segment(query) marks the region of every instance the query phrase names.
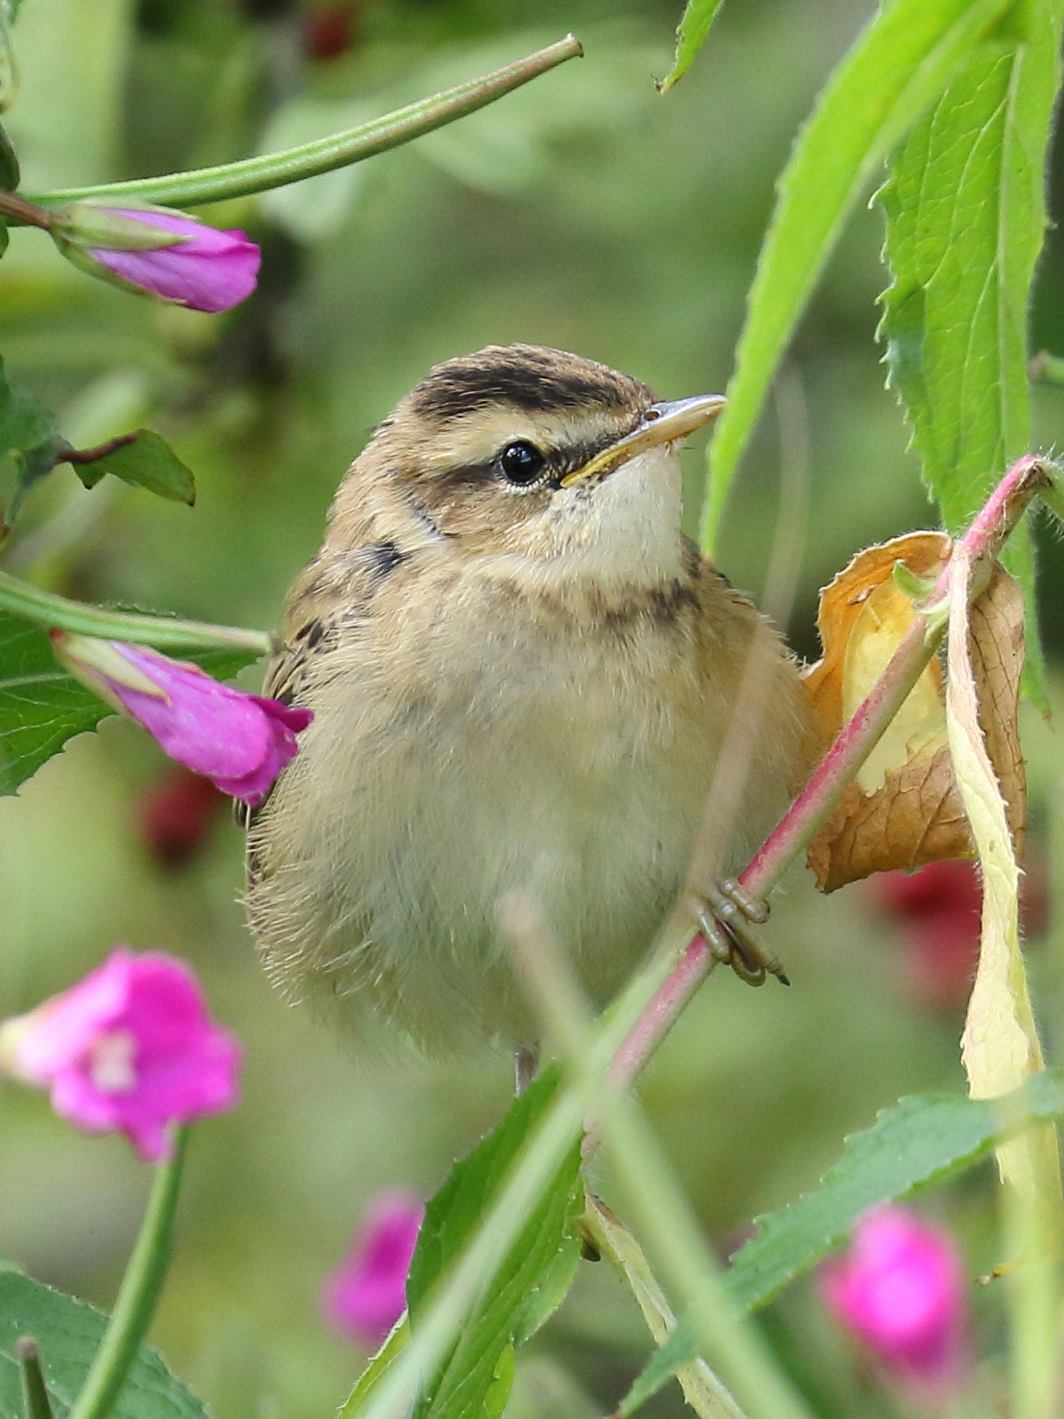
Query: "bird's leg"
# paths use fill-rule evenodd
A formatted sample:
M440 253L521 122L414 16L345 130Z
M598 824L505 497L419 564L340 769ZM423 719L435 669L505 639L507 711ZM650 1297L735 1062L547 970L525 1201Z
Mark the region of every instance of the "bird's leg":
M693 913L707 945L714 957L731 967L739 977L752 986L763 985L767 973L773 974L784 984L790 983L780 960L767 944L757 928L768 920L770 910L767 902L753 897L735 880L730 878L711 882L704 891L692 897Z
M539 1051L537 1046L525 1046L514 1050L515 1090L517 1095L522 1095L537 1075L539 1060Z

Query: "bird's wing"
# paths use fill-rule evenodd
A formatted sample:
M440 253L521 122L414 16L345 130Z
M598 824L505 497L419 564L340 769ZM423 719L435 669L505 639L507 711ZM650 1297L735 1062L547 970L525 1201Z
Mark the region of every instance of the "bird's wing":
M261 693L287 706L298 706L305 703L304 695L313 671L321 655L327 652L335 638L342 611L334 595L326 595L320 584L308 578L309 566L301 576L289 598L282 630L282 644L267 664ZM269 793L254 809L238 801L235 806L236 821L247 829L269 798Z
M281 645L267 665L261 693L288 706L314 707L308 703L313 680L341 635L361 619L375 586L380 580L380 544L373 543L344 554L328 556L320 554L305 567L290 592L281 632ZM237 803L236 820L247 829L269 799L269 795L253 809Z

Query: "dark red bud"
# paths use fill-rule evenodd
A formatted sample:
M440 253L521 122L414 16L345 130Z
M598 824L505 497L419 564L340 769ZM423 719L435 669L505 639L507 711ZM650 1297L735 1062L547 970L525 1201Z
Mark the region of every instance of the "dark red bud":
M193 858L208 839L215 818L226 799L209 780L180 767L163 775L144 795L138 811L141 836L151 856L162 866L173 868L183 865Z
M304 15L302 25L304 50L308 58L318 61L326 61L336 58L350 50L356 39L358 18L357 7L352 4L338 3L315 8Z

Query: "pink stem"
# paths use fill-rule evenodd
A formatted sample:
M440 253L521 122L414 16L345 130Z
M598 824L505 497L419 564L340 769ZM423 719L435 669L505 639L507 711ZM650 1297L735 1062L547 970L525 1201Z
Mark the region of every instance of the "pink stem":
M952 559L943 567L929 596L877 682L839 734L797 798L740 875L739 881L753 896L766 896L832 813L844 791L910 693L937 648L946 624L940 607L949 593ZM621 1088L642 1070L686 1004L717 962L699 933L688 942L674 968L642 1012L611 1062L609 1078ZM1035 455L1027 455L1009 468L960 541L973 564L972 600L983 594L996 557L1034 496L1053 485L1051 469Z

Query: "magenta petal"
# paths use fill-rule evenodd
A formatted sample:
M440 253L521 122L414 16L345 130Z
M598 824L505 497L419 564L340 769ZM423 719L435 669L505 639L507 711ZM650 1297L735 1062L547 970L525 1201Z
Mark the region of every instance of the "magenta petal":
M87 247L92 258L111 273L149 293L202 311L216 313L244 300L255 288L261 257L259 248L241 230L218 230L180 214L137 209L113 209L119 216L167 231L183 239L179 244L140 250Z
M280 772L299 750L296 735L312 721L312 712L259 696L246 694L216 681L193 665L172 660L148 649L114 642L114 646L139 673L147 677L163 693L151 694L108 677L107 686L125 709L154 737L171 757L211 781L222 791L254 805L266 796Z
M967 1296L963 1262L949 1234L901 1206L889 1206L868 1213L856 1226L848 1253L823 1265L818 1282L825 1302L838 1321L864 1343L898 1379L945 1391L957 1387L964 1377L967 1354Z
M125 948L117 947L104 964L91 973L76 987L45 1002L27 1018L33 1025L20 1033L16 1057L20 1077L39 1084L48 1084L77 1062L100 1032L111 1027L121 1014L128 993L128 972L134 955Z
M167 1154L169 1127L233 1108L237 1100L242 1053L239 1043L212 1020L197 980L184 964L159 952L139 955L118 947L103 965L74 987L15 1022L12 1034L14 1070L23 1078L49 1088L56 1113L87 1133L119 1131L128 1136L142 1156L154 1162Z
M321 1302L324 1315L336 1329L373 1349L380 1344L406 1307L406 1279L424 1214L424 1205L416 1195L400 1190L379 1195L367 1208L351 1248L341 1265L328 1277L322 1291Z

